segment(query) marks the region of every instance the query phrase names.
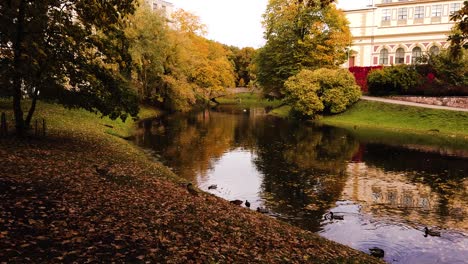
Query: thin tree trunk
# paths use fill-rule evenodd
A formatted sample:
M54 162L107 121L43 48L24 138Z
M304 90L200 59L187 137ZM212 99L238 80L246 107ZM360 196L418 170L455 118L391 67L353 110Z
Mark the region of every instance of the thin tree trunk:
M16 36L15 43L13 43L14 53L14 63L13 90L14 88L13 97L13 107L15 118L16 133L20 136L23 136L25 132L25 125L23 113L21 105L21 101L22 97L21 91L22 79L20 75L21 60L21 56L23 52L22 44L24 31L24 22L26 5L26 1L22 0L19 7L18 14L18 22L16 30Z
M35 88L35 90L32 97L32 103L25 121L25 126L26 128L30 128L31 126L30 127L32 117L35 111L36 105L37 102L39 89Z

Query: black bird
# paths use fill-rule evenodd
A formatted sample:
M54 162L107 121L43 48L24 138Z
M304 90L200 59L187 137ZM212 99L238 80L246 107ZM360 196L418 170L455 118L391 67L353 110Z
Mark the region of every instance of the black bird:
M251 205L249 201L247 199L245 202L245 206L249 208L250 208L250 204Z
M217 185L215 184L213 184L209 186L208 189L209 190L213 189L217 189Z
M441 233L437 231L431 230L426 227L424 229L425 234L424 235L426 238L429 234L429 236L439 236L437 237L441 236Z
M230 203L233 204L238 205L238 206L242 205L243 201L239 200L231 200Z
M196 196L198 195L198 191L195 188L192 183L188 183L187 186L186 186L189 193Z
M376 247L372 247L374 248L369 248L370 254L372 256L379 258L383 258L385 253L383 249Z
M344 216L342 215L336 215L332 212L330 211L328 215L330 220L344 220Z
M93 167L94 167L96 172L100 175L106 177L109 173L109 168L107 167L99 167L99 166L95 164Z

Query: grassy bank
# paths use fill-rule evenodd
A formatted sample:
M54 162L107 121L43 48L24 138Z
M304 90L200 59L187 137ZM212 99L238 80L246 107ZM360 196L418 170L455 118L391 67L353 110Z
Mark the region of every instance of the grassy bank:
M283 103L279 100L269 100L262 98L260 94L256 93L252 93L241 93L229 95L221 97L216 100L221 104L238 105L245 108L254 107L271 107L275 108Z
M468 139L468 112L463 112L449 111L407 106L365 101L361 100L344 113L338 115L325 117L319 121L326 124L352 127L356 126L370 128L377 128L386 130L406 132L411 132L419 134L434 134L464 139Z
M0 139L0 158L2 165L0 172L0 191L2 197L0 211L0 259L15 263L34 262L46 263L53 262L71 263L75 262L194 263L380 263L376 259L308 232L244 208L239 207L217 197L201 192L189 192L171 171L160 164L153 162L131 143L125 140L135 123L130 120L125 122L108 120L81 110L67 110L57 105L40 103L36 117L46 119L49 127L49 136L19 140L13 137ZM0 100L0 111L6 111L11 120L12 113L7 110L11 103ZM146 108L145 115L155 115L154 111Z

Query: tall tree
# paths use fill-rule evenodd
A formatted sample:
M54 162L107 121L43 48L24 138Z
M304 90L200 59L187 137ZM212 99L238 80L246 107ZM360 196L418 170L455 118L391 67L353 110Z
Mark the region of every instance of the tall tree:
M310 0L290 0L286 1L278 0L270 0L263 18L263 22L265 29L265 37L267 41L264 47L259 50L257 58L258 69L257 76L258 83L264 88L265 92L282 92L284 80L304 69L315 69L323 67L337 67L346 61L346 48L351 44L351 36L347 21L343 13L328 1Z
M462 8L451 15L451 20L456 22L456 23L449 37L449 41L451 42L451 48L450 46L451 53L453 57L460 57L462 48L464 49L468 49L468 1L464 1Z
M134 72L132 75L132 82L134 87L138 93L141 101L152 104L163 101L162 94L163 92L161 83L162 77L165 73L165 69L166 59L170 51L171 41L169 37L169 29L164 15L160 12L151 10L149 6L140 0L140 5L137 9L134 14L129 17L129 23L125 30L125 33L130 42L130 53L132 57L134 68Z
M99 112L112 118L126 118L128 114L136 116L138 109L136 98L127 85L126 78L130 75L131 58L128 53L128 43L122 31L122 23L126 16L134 11L133 0L90 1L84 0L0 0L0 72L4 73L1 79L1 88L13 97L13 108L15 115L16 133L22 135L28 128L35 110L37 98L51 99L71 107L80 107L95 112ZM30 97L32 103L25 117L21 102L24 95Z

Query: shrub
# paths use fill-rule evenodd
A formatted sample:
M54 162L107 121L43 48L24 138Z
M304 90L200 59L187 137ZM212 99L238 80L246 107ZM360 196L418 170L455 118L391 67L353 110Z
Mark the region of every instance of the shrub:
M417 71L423 76L425 76L423 84L414 91L410 92L413 94L436 95L468 95L468 52L464 51L457 57L454 59L448 51L444 51L437 55L430 55L424 59L425 64L417 66Z
M361 94L360 88L356 83L355 79L351 73L345 69L319 69L314 71L308 70L303 70L288 79L285 83L285 101L292 106L293 111L305 117L314 117L319 114L333 114L343 112L360 98Z
M408 90L413 90L422 84L422 77L416 70L415 66L411 65L399 65L384 68L380 70L375 70L370 72L367 79L369 91L369 94L374 95L384 95L405 94Z

